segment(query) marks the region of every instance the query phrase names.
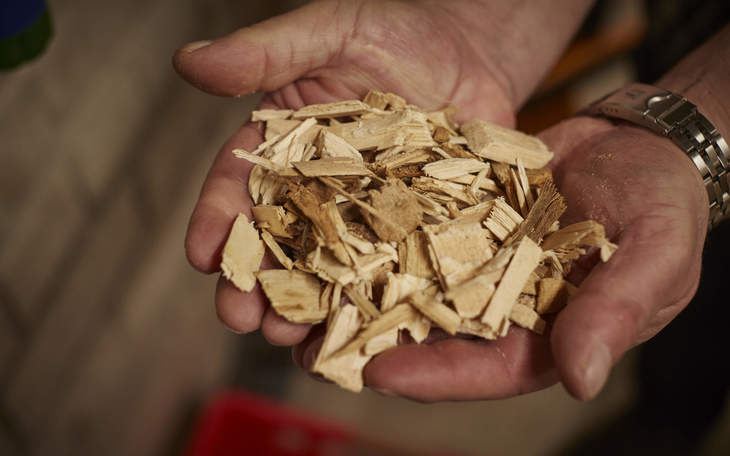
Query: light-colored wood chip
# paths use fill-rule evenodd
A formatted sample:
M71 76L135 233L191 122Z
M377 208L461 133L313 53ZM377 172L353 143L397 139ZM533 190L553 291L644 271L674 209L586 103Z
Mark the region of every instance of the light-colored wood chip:
M273 309L280 315L290 321L297 323L319 323L327 317L328 309L320 307L320 295L322 291L319 281L311 275L297 270L292 271L274 269L270 270L263 270L256 273L259 282Z
M398 345L398 328L394 328L374 337L367 342L363 348L363 353L366 355L373 356Z
M607 262L618 247L606 239L604 226L597 222L592 220L588 220L567 226L547 236L543 243L544 250L569 249L574 249L581 245L599 247L602 261Z
M527 215L528 211L528 207L526 197L515 170L511 168L510 171L511 183L511 187L512 191L516 198L516 202L517 208L523 217Z
M346 157L332 157L315 160L296 162L292 163L293 167L297 169L301 174L307 177L330 176L365 176L372 175L372 172L364 165L362 161Z
M307 255L306 260L306 266L313 271L323 280L339 284L343 286L347 285L352 282L357 278L356 272L350 267L337 260L331 250L318 247Z
M316 144L321 154L322 158L331 158L336 157L345 158L349 158L360 161L364 161L361 153L343 139L330 131L323 129L318 136Z
M360 328L362 322L357 308L352 305L346 305L337 309L333 317L319 353L312 367L313 372L321 374L341 387L354 392L361 392L363 385L362 370L372 356L362 354L358 349L342 354L337 354L355 335Z
M406 100L397 95L390 93L385 93L375 90L370 90L363 100L363 102L373 108L381 110L385 110L388 108L395 110L403 109L406 105Z
M435 272L428 254L426 234L422 231L414 231L407 236L400 244L398 249L399 255L399 262L400 272L422 278L430 279L435 277Z
M344 355L351 352L359 352L362 347L372 338L391 330L418 317L418 315L410 304L404 303L396 306L386 312L382 313L379 317L369 322L368 326L364 329L350 342L337 353Z
M346 101L323 104L308 105L294 112L291 116L294 119L343 117L352 116L363 114L371 110L370 106L358 100L350 100Z
M538 283L538 290L536 307L536 311L540 314L558 313L568 302L570 284L562 278L543 278Z
M266 141L275 140L284 136L291 132L295 128L303 122L299 120L283 119L275 119L266 122L265 139Z
M229 279L240 291L249 292L254 288L256 281L254 274L259 269L265 250L264 244L259 237L258 231L243 213L239 213L235 220L227 241L222 252L221 270L225 278Z
M475 319L464 319L457 330L458 333L463 334L467 334L489 340L496 340L500 335L489 326Z
M260 110L254 110L252 113L251 120L252 122L263 121L270 121L280 119L288 119L292 114L294 110L284 109L264 109Z
M506 243L508 244L512 242L520 239L524 236L528 236L534 241L539 243L567 208L564 198L558 193L552 181L548 179L542 186L537 200L533 205L523 224L522 222L516 231Z
M371 205L379 213L378 217L365 216L372 230L384 241L400 241L417 228L421 221L422 211L417 199L401 180L390 179L378 190L369 191ZM384 223L385 219L390 223Z
M459 137L458 132L455 130L459 127L452 121L452 116L456 110L451 107L442 110L427 113L427 117L429 122L436 127L436 129L440 128L446 131L450 136ZM450 137L446 137L445 140L439 142L445 142L449 141Z
M552 159L553 155L544 143L537 138L520 132L502 127L482 120L474 119L464 124L461 129L471 150L477 155L497 162L501 162L516 166L518 158L522 160L525 167L531 169L542 168Z
M453 310L441 301L427 293L422 291L418 291L410 295L408 299L411 304L438 326L450 334L455 334L461 323L461 317Z
M538 334L543 334L547 323L529 306L517 303L512 307L510 314L510 320L519 326L533 331Z
M381 313L371 300L357 289L359 288L348 285L343 288L343 291L353 304L357 306L366 321L368 321L378 317Z
M280 165L265 157L253 154L242 149L234 149L233 154L238 158L244 159L262 167L268 171L271 171L279 175L296 176L298 175L293 169Z
M477 221L472 223L452 223L437 225L431 225L425 228L430 250L433 254L431 260L434 267L438 272L440 279L446 290L472 277L474 272L492 258L492 241Z
M406 144L414 148L421 148L432 147L436 145L431 136L426 117L423 113L411 110L404 110L391 112L371 118L363 119L358 122L343 123L331 128L332 131L358 150L382 150Z
M447 158L427 164L422 168L425 174L430 177L438 179L446 180L489 169L489 165L485 162L469 158Z
M475 318L481 315L494 292L496 288L494 279L487 275L480 275L448 291L444 297L452 302L457 312L464 319Z
M282 206L270 205L261 205L252 207L252 214L259 228L268 230L272 235L285 238L291 238L292 234L289 228L297 219L296 215L285 210Z
M520 214L515 211L512 207L507 204L503 198L499 198L494 201L488 217L484 222L484 226L499 240L504 241L517 229L524 220Z
M425 278L407 274L395 274L390 271L387 275L387 282L385 286L381 300L381 311L386 311L402 301L414 292L426 289L433 283Z
M523 238L516 249L508 266L482 317L481 321L489 326L494 330L499 332L510 314L512 307L528 280L532 272L541 260L542 249L529 238Z

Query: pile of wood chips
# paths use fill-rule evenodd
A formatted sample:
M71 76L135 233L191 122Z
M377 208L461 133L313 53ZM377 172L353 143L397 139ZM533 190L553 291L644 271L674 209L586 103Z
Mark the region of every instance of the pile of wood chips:
M371 357L406 340L424 341L433 325L450 334L463 334L489 339L505 336L512 323L542 334L546 324L541 315L559 312L575 288L564 279L573 261L585 253L584 247L598 247L605 262L617 247L606 239L602 225L589 220L559 229L558 219L567 207L545 166L553 155L539 139L476 119L458 127L449 119L453 108L426 113L395 95L372 91L363 99L308 106L298 110L256 110L251 120L265 122L265 140L255 151L233 150L234 155L254 163L248 183L255 226L243 213L237 217L223 252L222 271L242 292L252 291L257 279L274 310L288 320L299 323L326 323L326 336L312 370L348 389L358 391L363 387L362 370ZM259 271L266 247L284 268Z

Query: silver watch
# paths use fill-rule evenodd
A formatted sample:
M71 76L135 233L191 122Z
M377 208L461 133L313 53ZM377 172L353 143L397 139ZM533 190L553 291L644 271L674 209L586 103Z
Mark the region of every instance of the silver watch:
M585 114L618 118L637 124L669 138L685 152L700 172L708 194L710 209L709 221L711 229L730 216L730 153L728 145L711 122L697 110L696 106L681 96L660 88L644 84L633 83L608 95L594 103L586 109Z

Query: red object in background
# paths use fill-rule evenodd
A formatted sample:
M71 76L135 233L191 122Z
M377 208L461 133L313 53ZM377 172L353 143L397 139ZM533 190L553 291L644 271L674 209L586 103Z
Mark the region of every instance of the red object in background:
M372 455L385 456L424 455L420 452L400 449L368 439L343 426L258 396L239 392L223 393L211 401L198 422L191 443L186 452L186 456L358 456Z

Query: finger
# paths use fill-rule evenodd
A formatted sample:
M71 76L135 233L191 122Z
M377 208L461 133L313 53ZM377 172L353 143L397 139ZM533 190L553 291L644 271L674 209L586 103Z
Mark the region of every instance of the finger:
M247 333L257 330L261 325L265 309L265 302L263 294L258 286L253 289L250 293L243 293L239 290L229 281L221 276L218 281L216 289L216 296L215 300L217 313L220 320L224 325L232 331L238 333Z
M273 308L268 307L264 315L261 325L262 334L272 345L281 346L291 346L299 343L304 340L311 329L312 325L308 324L304 324L292 323L276 313Z
M452 338L441 340L429 345L423 344L402 345L384 352L374 358L366 367L364 372L366 385L384 394L402 396L421 401L493 399L513 396L547 387L557 380L553 366L547 336L541 336L519 328L511 328L507 337L495 341L471 340Z
M552 332L552 344L553 354L560 377L568 391L576 397L583 400L594 397L602 388L612 367L628 349L654 335L684 307L694 293L699 276L700 255L701 247L686 215L681 214L674 218L653 219L650 215L636 222L622 234L618 249L608 263L597 265L583 282L570 304L559 314Z
M315 2L291 12L239 30L227 36L215 40L191 43L178 50L173 59L173 65L183 78L201 89L217 95L239 96L259 91L274 91L297 79L312 69L323 66L338 53L354 23L356 2Z
M323 343L326 329L324 324L319 324L313 326L305 338L301 343L297 344L292 347L292 359L296 365L308 371L310 370L316 358Z
M190 220L185 242L186 255L191 265L201 272L210 273L219 270L222 249L235 218L241 211L251 220L251 201L248 195L247 182L252 164L246 160L236 158L232 153L232 149L239 147L249 150L254 150L257 144L261 142L262 137L256 126L249 124L239 130L224 144L214 162L203 185L200 196Z

